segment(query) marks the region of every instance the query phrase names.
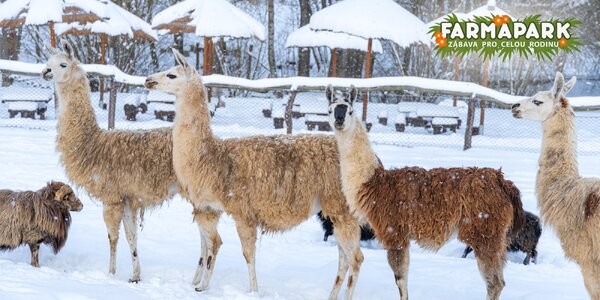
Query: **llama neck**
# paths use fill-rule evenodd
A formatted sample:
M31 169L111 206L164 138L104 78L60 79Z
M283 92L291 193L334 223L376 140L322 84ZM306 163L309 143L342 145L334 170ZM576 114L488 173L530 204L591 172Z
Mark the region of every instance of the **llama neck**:
M557 110L550 118L543 122L543 134L542 149L539 162L538 180L541 180L541 187L549 188L554 184L562 180L570 180L579 176L577 161L576 144L576 133L574 121L574 114L567 104Z
M56 90L59 98L60 110L58 117L58 131L59 135L66 133L75 137L85 138L101 130L97 124L95 114L91 103L89 82L84 71L79 66L75 66L70 80L62 83L56 83Z
M214 138L210 124L211 117L209 111L204 88L200 79L197 79L187 86L177 95L176 106L176 116L174 122L174 130L179 134L186 134L187 145L199 145L196 143L203 143L210 141Z
M336 130L336 138L338 146L340 158L341 175L342 187L350 209L364 215L361 211L357 210L360 206L357 198L357 194L362 185L372 177L376 169L380 167L378 159L370 144L367 134L359 119L354 119L354 127L350 130L341 132Z

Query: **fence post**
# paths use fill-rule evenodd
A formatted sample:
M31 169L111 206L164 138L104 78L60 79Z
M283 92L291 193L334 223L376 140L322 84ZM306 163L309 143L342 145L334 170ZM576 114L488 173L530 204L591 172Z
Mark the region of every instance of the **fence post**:
M473 96L468 102L468 111L467 116L464 142L464 146L463 150L467 150L471 148L472 146L472 135L474 119L475 103L475 99Z
M112 77L112 81L111 85L109 98L108 125L108 129L110 130L115 128L115 117L116 105L117 89L117 85L118 83Z
M285 115L286 129L286 133L291 135L292 131L293 124L292 115L292 111L296 96L298 92L293 90L288 100L286 107Z

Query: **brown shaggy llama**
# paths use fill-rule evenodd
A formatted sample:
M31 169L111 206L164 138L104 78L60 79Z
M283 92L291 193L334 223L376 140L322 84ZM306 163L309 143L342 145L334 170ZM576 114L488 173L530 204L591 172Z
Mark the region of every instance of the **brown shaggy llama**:
M425 249L437 250L447 242L456 231L459 239L474 249L480 271L487 285L487 299L498 299L504 286L503 269L505 261L507 233L518 231L523 223L523 211L519 193L511 181L505 180L501 171L488 168L436 168L429 171L419 167L385 170L381 167L371 146L366 132L359 119L354 116L352 105L358 93L354 86L348 94L336 93L330 85L326 94L331 104L329 114L330 125L334 129L339 148L342 186L350 208L363 218L367 219L374 231L376 238L380 240L387 251L389 263L393 271L401 299L408 299L407 280L410 241L413 240Z
M56 255L65 244L71 222L71 217L69 211L81 211L83 205L68 185L60 182L51 182L37 191L30 191L18 192L10 190L0 190L0 250L12 250L21 245L27 244L31 252L31 265L39 268L39 248L41 243L47 244L51 246Z
M553 228L559 238L566 257L572 259L580 266L588 293L593 300L600 300L600 212L597 208L600 204L600 178L584 178L580 176L577 163L575 118L574 113L565 96L575 84L577 78L573 77L565 85L563 75L558 71L552 90L540 92L511 106L514 118L542 121L543 131L542 149L539 160L539 167L536 180L536 192L542 220Z
M335 234L339 249L339 268L330 299L336 299L339 291L349 269L346 299L351 299L363 258L359 245L359 224L357 219L351 215L341 190L338 153L335 138L323 135L297 135L259 136L222 140L215 136L211 129L209 112L203 83L197 71L187 63L182 55L174 49L178 65L170 70L149 76L146 80L146 87L176 95L176 114L173 132L174 151L173 156L174 166L178 179L197 209L209 209L219 212L224 211L232 216L235 221L248 267L251 291L257 291L255 268L255 248L258 227L263 232L282 232L290 229L322 210L324 216L330 217L335 225ZM219 246L220 240L215 223L206 223L202 230L208 230L213 242L209 243L210 254L206 260L201 260L199 266L206 266L206 273L198 290L204 290L208 285Z
M127 131L115 130L107 131L100 129L96 121L96 117L90 101L90 89L86 74L75 57L71 45L63 40L60 50L49 47L52 54L43 71L43 77L47 80L54 79L60 104L60 111L57 124L57 151L61 153L60 159L70 180L87 191L93 197L97 198L102 202L104 220L107 227L110 250L110 258L109 273L114 274L116 270L116 254L120 225L123 222L133 264L133 272L130 282L140 281L140 269L137 247L137 230L138 218L145 209L159 206L178 192L179 188L172 165L172 129L166 128L147 130ZM194 216L197 221L203 218L215 216L200 216L200 212L194 212Z

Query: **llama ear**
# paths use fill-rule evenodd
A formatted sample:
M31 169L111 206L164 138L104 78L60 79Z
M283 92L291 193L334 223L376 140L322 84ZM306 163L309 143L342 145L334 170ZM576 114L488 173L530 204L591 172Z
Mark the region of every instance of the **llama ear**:
M334 96L334 89L332 85L330 84L329 84L326 89L326 97L329 103L331 104L335 101Z
M176 59L177 64L187 69L191 68L190 67L186 59L185 58L177 49L173 48L172 47L172 51L175 56L175 61Z
M50 53L51 55L55 55L55 54L59 53L59 50L57 49L47 42L44 42L44 45Z
M561 72L557 72L556 75L555 79L554 84L551 90L551 93L554 98L555 102L556 101L560 100L560 96L561 96L564 85L564 77Z
M574 86L576 82L576 76L573 76L564 86L562 90L562 95L566 95Z
M357 97L358 92L357 88L353 85L352 84L349 91L350 103L352 104L354 103Z
M67 55L70 59L71 59L75 58L73 57L74 53L72 45L67 41L64 39L62 39L60 43L62 49Z

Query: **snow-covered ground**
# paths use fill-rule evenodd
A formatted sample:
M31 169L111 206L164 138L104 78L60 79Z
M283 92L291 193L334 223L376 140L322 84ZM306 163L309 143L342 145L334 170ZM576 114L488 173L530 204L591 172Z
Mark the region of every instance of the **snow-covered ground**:
M219 255L210 289L201 294L194 292L191 282L200 252L200 241L198 231L191 218L191 206L178 197L160 208L146 214L143 230L139 234L139 254L142 266L142 283L130 285L127 281L131 273L129 250L122 231L118 252L116 277L108 275L108 245L100 202L89 198L82 189L79 194L85 206L83 211L73 214L73 225L65 248L55 257L45 245L41 251L41 269L30 267L28 247L22 247L12 252L0 253L0 299L326 299L333 283L337 266L337 247L334 239L322 242L323 231L314 217L287 233L260 236L257 245L258 294L249 294L246 266L232 219L223 216L218 226L224 242ZM475 149L465 152L446 148L402 147L375 144L375 150L388 168L415 165L426 167L475 166L502 167L508 179L514 180L522 192L524 209L538 213L533 192L538 153ZM577 265L564 259L558 239L549 228L545 228L538 249L538 265L522 266L523 253L509 254L505 270L506 287L501 299L588 299ZM460 258L464 246L459 241L452 241L435 254L412 246L409 279L409 292L412 299L483 299L485 294L484 282L480 277L472 255L465 259ZM19 128L0 128L0 187L22 190L37 189L50 180L67 180L54 149L55 134L54 130L35 130ZM365 257L354 299L397 299L398 295L391 271L387 264L386 253L377 242L362 243ZM597 154L579 157L581 174L600 177L600 158ZM230 136L243 133L223 130L218 134Z

